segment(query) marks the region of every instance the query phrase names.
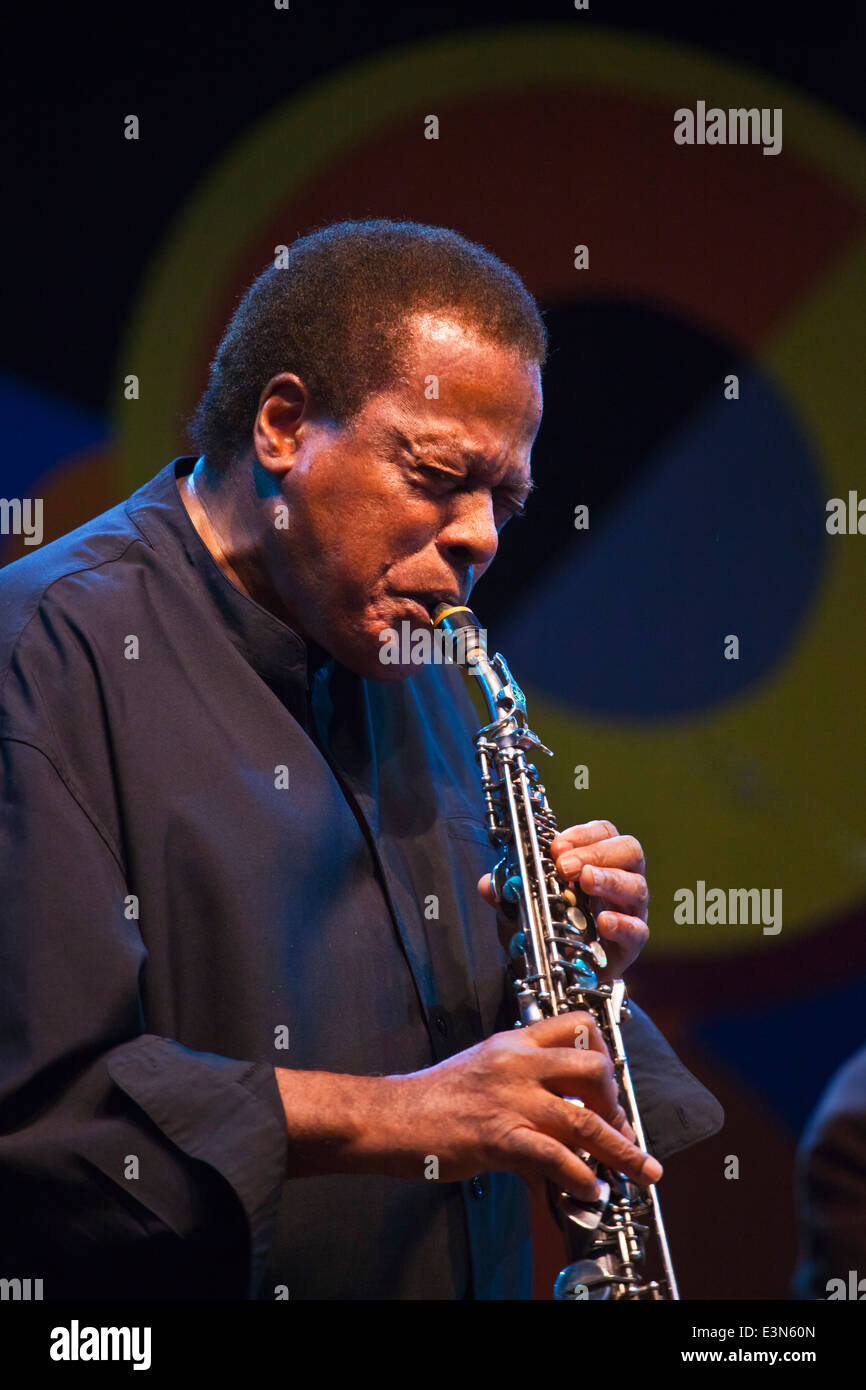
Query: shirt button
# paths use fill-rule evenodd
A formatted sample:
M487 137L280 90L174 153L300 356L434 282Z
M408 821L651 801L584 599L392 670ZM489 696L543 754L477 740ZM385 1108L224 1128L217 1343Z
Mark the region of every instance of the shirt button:
M485 1189L482 1179L478 1176L474 1176L471 1181L471 1189L472 1193L475 1198L483 1198Z
M435 1017L435 1025L437 1029L442 1036L447 1036L449 1030L448 1025L448 1021L444 1015L437 1013Z

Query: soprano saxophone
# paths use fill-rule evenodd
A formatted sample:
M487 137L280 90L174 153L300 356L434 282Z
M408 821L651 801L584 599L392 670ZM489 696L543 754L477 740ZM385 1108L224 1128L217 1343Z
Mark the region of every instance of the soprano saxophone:
M489 838L502 854L492 873L493 891L501 911L518 926L510 946L520 1027L569 1011L582 1010L594 1018L614 1063L624 1109L640 1148L647 1149L621 1032L620 1019L629 1015L624 981L599 982L608 960L585 894L560 885L549 848L559 829L534 765L526 759L529 753L552 755L528 725L525 698L500 653L489 659L484 632L471 609L439 604L432 613L433 629L449 636L448 653L478 679L492 720L475 737ZM578 1151L595 1175L601 1193L597 1201L583 1201L549 1185L550 1205L576 1259L559 1273L553 1295L560 1300L679 1300L679 1296L655 1185L643 1187ZM644 1272L647 1242L653 1242L659 1278L649 1278Z

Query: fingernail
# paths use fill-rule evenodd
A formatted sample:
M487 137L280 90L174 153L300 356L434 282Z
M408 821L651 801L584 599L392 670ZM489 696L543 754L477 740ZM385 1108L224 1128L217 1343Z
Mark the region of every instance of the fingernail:
M590 881L593 886L599 886L603 881L603 875L594 869L589 869L588 873Z
M642 1176L645 1181L651 1184L656 1183L661 1177L663 1173L662 1165L658 1161L651 1157L647 1157L644 1163L642 1171Z

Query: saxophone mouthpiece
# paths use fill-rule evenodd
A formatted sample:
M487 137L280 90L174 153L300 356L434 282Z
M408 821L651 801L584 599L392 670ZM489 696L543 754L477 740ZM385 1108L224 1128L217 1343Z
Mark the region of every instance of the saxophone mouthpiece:
M435 606L431 616L434 632L438 631L447 635L452 659L456 664L468 666L473 669L478 658L486 658L487 636L477 617L471 609L464 605L452 605L441 603Z
M453 605L441 603L435 606L432 612L432 619L434 628L440 628L444 631L455 632L461 629L470 628L480 629L480 624L475 614L466 605Z

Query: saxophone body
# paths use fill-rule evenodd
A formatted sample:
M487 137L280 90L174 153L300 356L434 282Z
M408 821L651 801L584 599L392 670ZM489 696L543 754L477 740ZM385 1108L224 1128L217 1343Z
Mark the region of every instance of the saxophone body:
M629 1013L624 981L598 981L608 961L588 901L581 891L564 888L556 875L549 845L560 831L530 755L552 755L528 726L525 698L499 652L490 659L483 630L470 608L439 605L432 616L433 625L459 646L461 663L478 679L492 720L475 737L476 756L480 769L486 826L492 845L502 853L492 873L493 890L501 912L516 923L510 949L520 1027L570 1011L583 1010L594 1018L615 1066L623 1106L640 1148L647 1148L619 1023ZM550 1205L574 1258L557 1278L553 1297L562 1300L677 1300L679 1296L655 1185L643 1188L578 1151L596 1175L601 1195L596 1202L583 1201L549 1186ZM659 1277L650 1278L643 1272L648 1246L652 1246Z

